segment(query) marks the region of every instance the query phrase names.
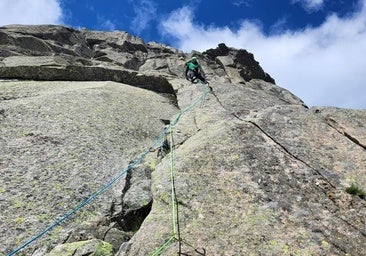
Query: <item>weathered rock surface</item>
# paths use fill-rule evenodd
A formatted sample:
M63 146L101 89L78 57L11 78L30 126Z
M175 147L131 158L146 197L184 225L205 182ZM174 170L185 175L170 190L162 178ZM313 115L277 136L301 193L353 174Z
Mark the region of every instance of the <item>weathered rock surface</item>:
M153 43L146 44L140 39L123 32L82 31L56 26L9 26L0 28L0 80L0 148L0 208L1 253L8 253L51 224L115 177L144 152L146 157L95 200L49 234L23 250L28 255L96 255L100 246L117 256L152 255L172 236L171 162L174 166L180 241L174 240L161 250L161 255L236 255L366 255L366 202L364 197L348 194L345 190L353 184L363 192L366 188L366 111L323 107L309 108L297 97L274 83L274 79L265 73L251 53L221 45L202 53L194 52L199 58L213 90L206 98L202 106L189 107L203 94L204 86L191 84L183 78L184 63L191 56L170 47ZM156 158L158 143L148 149L164 129L164 120L172 120L182 109L184 113L173 128L174 146L174 160L168 155L161 159Z
M23 240L31 236L96 191L104 184L115 176L127 166L128 162L140 154L156 137L164 126L159 119L168 119L178 111L169 99L147 90L113 82L59 82L45 81L41 82L29 81L25 82L9 81L0 84L1 111L1 167L1 201L2 223L1 230L4 235L3 247L15 246L15 240L6 238L18 234L18 239ZM93 209L101 209L110 204L115 192L109 191L90 207L89 212L93 212ZM120 182L115 188L121 190L124 182Z
M244 113L248 111L244 105L240 108L240 96L246 98L250 89L245 84L237 100L224 92L216 94L221 106L213 96L205 103L205 108L194 111L191 126L196 128L196 132L191 134L174 152L177 194L179 204L180 232L182 238L201 252L203 247L208 255L339 255L364 253L365 233L365 200L348 194L344 191L352 182L356 182L361 188L365 188L365 150L356 143L337 131L311 110L302 106L301 101L296 104L278 103L274 106L252 108L251 113L239 117L237 113ZM154 203L151 211L138 233L132 239L128 255L150 255L171 236L171 207L169 203L169 159L165 159L153 174L153 183ZM162 255L171 255L178 251L178 243L173 243ZM177 132L188 130L189 123L188 118L176 127ZM183 243L183 252L189 255L200 255ZM366 129L348 124L350 129ZM358 120L366 121L364 112ZM237 86L225 84L225 88ZM230 108L231 103L237 108Z
M94 239L90 240L71 243L56 246L53 251L48 255L51 256L57 256L61 255L68 256L101 256L99 255L108 256L113 256L113 249L112 245L100 240Z

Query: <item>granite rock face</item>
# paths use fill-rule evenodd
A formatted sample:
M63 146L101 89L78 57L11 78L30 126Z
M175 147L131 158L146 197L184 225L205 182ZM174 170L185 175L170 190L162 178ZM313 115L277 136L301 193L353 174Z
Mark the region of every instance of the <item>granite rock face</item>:
M110 32L79 30L58 26L8 26L0 28L0 230L0 255L6 255L25 243L74 209L78 210L48 233L22 249L19 255L102 255L152 255L158 251L161 255L307 255L365 255L366 233L366 111L325 107L308 108L299 98L276 84L273 78L264 71L251 53L221 44L215 49L187 54L166 45L145 42L122 31ZM184 78L184 64L193 55L197 55L213 90L206 97L202 96L207 87L201 84L192 84ZM169 141L170 135L164 133L167 121L178 119L177 123L171 128L174 145ZM173 214L171 173L173 173L178 215ZM158 158L159 147L166 138L170 146ZM178 222L179 229L171 227Z

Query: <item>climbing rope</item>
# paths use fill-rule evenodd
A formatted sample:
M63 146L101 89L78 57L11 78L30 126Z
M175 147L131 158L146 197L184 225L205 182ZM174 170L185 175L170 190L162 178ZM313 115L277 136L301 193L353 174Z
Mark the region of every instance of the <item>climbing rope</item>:
M113 185L129 171L143 160L150 151L151 149L155 148L165 135L166 131L165 132L165 128L158 137L152 144L152 145L130 164L118 174L118 175L103 186L97 191L74 208L59 218L52 224L35 236L8 254L6 256L10 256L14 255L27 247L32 243L39 239L59 225L68 219L77 212L93 201L99 196Z
M178 242L179 248L178 255L183 255L181 251L182 247L182 243L192 248L200 255L206 255L205 249L202 248L203 252L198 251L195 247L187 242L181 238L180 231L179 221L178 202L176 196L175 184L174 167L174 151L173 128L176 123L177 123L181 115L179 113L176 118L170 124L168 128L169 130L170 144L169 142L170 150L169 154L170 156L170 170L171 192L172 218L172 233L169 239L154 252L151 256L157 256L165 250L168 246L174 242ZM182 114L186 112L194 107L199 103L201 103L199 107L203 107L204 102L207 94L211 92L211 88L206 84L200 81L198 82L204 86L205 90L201 97L200 97L194 102L189 106L181 112Z
M199 83L207 87L202 95L191 104L182 110L174 117L169 126L165 127L162 132L158 135L157 139L138 157L124 169L115 177L86 199L74 208L59 218L54 222L39 233L15 249L6 255L8 256L12 256L16 254L26 248L31 244L43 237L46 234L67 220L76 213L93 201L103 193L111 187L119 180L129 171L141 162L147 155L153 149L157 147L172 128L174 126L177 124L181 116L195 107L200 102L205 99L206 95L211 91L207 85L202 82ZM171 243L175 238L171 237L165 244ZM165 245L162 250L166 247Z
M173 236L177 236L178 239L180 239L179 225L178 222L178 209L177 211L178 206L176 196L175 189L174 170L174 150L173 131L173 127L170 127L170 133L169 131L170 137L170 171L171 187L171 191L172 211L172 220Z
M175 184L174 165L174 148L173 131L173 127L170 127L169 133L170 141L169 143L170 147L170 172L171 190L171 194L172 216L172 233L169 239L154 252L151 256L157 256L161 253L171 244L177 240L179 247L178 255L182 255L182 243L194 249L197 253L201 255L205 255L205 249L202 248L203 252L198 251L195 247L187 242L181 238L180 231L179 221L178 202L176 196Z
M171 237L161 246L152 254L152 256L156 256L160 254L167 247L176 240L180 241L180 235L178 223L178 215L177 217L178 212L177 208L178 206L176 198L175 190L174 177L174 151L173 130L173 126L170 126L169 133L170 140L169 144L170 152L169 151L170 159L170 172L171 190L171 194L172 216L172 229L173 231Z

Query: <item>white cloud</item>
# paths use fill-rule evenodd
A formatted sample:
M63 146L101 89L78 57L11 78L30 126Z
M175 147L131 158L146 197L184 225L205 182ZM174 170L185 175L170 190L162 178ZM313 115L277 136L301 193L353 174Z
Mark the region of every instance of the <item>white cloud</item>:
M260 26L250 21L243 21L239 29L234 31L227 27L207 27L193 22L194 14L190 8L184 7L171 13L168 19L162 21L161 26L165 36L175 37L176 47L187 52L194 50L202 51L217 47L218 43L226 43L227 46L246 49L254 54L257 61L259 61L263 69L275 79L277 84L289 90L302 99L310 106L328 105L333 106L366 109L366 78L365 74L366 60L364 56L366 49L366 0L362 0L360 10L351 17L341 18L335 15L329 16L321 26L314 28L309 28L299 31L285 31L279 34L266 36L262 31Z
M1 12L0 19L0 25L19 24L58 24L62 23L62 11L59 0L0 0L0 8Z
M292 0L293 3L297 3L298 2L302 4L306 10L311 11L319 10L323 5L325 0Z
M243 5L247 7L249 7L251 3L253 0L234 0L232 4L235 6L239 6Z
M137 0L139 1L133 0L129 0L129 2L132 2L134 7L135 17L132 21L131 25L131 29L138 34L139 34L149 26L150 22L156 18L156 5L153 1L147 0Z
M113 31L116 30L116 26L114 22L110 20L105 18L105 17L97 15L98 25L99 28L103 30L109 31Z

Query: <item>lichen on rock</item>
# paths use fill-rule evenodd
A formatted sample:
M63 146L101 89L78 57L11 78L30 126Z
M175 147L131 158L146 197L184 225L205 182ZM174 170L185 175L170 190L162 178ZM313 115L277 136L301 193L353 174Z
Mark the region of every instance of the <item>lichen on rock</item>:
M110 32L79 30L58 26L15 26L0 27L0 209L2 214L0 224L0 254L9 252L49 226L56 220L79 205L115 178L120 178L81 210L21 252L28 255L61 255L114 255L118 256L151 255L172 236L171 162L174 169L174 185L178 211L179 233L183 240L175 239L159 255L173 255L179 252L192 256L204 252L209 255L365 255L366 200L346 191L355 183L359 192L366 189L365 135L366 111L323 107L309 108L295 95L274 83L274 79L264 71L251 53L221 44L204 52L184 53L171 47L155 43L145 43L140 39L122 31ZM184 76L184 64L193 55L197 55L213 90L202 98L206 85L189 83ZM168 138L163 132L168 120L179 119L170 129L174 142L164 155L157 158L159 143ZM193 107L198 98L205 100ZM129 168L137 159L141 161Z

